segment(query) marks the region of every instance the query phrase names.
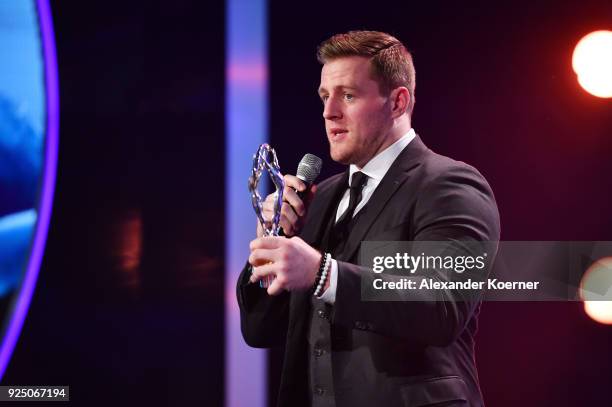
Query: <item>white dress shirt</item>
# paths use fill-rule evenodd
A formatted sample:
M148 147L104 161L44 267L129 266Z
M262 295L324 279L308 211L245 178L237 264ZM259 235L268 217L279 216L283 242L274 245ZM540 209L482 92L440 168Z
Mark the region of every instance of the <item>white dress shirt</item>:
M348 188L350 186L353 174L359 171L368 176L367 181L362 190L362 198L354 210L353 217L365 206L375 190L393 163L398 156L410 142L414 139L416 135L415 130L411 128L405 135L374 157L361 169L354 165L350 165L347 189L339 203L336 215L336 222L347 209L349 204L350 192ZM320 298L327 303L334 304L336 295L338 267L336 259L332 259L330 273L330 285Z

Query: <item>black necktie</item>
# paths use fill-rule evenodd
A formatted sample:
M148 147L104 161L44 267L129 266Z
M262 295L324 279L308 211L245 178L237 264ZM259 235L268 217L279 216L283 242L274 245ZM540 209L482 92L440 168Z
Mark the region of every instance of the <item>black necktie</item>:
M362 190L369 177L361 172L355 172L352 177L349 191L350 195L348 208L344 212L332 228L331 241L330 241L332 254L345 245L341 244L347 237L348 233L348 227L353 217L354 212L362 197Z
M362 196L362 192L363 186L367 183L368 176L361 172L357 172L353 174L350 187L350 193L349 204L347 209L341 216L336 223L335 228L344 227L352 218L354 214L355 209L361 200Z

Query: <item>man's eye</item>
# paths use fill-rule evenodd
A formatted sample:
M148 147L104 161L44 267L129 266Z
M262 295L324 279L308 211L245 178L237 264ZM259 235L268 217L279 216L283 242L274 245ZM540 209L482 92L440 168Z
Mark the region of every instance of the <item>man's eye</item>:
M345 94L344 96L346 100L350 101L354 99L354 96L351 94Z
M325 95L323 96L320 97L320 98L323 103L325 103L329 97L330 96Z

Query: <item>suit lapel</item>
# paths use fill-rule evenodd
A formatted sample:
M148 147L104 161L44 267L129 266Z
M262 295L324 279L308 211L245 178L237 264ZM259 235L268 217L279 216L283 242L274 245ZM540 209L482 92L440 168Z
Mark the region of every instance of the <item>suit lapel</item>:
M336 175L320 186L312 203L308 211L308 217L305 222L303 230L300 237L310 245L316 248L320 246L325 233L328 222L333 213L337 209L337 205L342 193L348 188L348 177L349 173L348 169L342 173Z
M398 156L391 166L362 210L364 212L360 214L352 230L340 260L351 260L359 248L362 241L373 224L379 217L381 213L391 198L399 188L409 177L411 170L417 167L421 162L421 157L428 149L417 135L403 151Z

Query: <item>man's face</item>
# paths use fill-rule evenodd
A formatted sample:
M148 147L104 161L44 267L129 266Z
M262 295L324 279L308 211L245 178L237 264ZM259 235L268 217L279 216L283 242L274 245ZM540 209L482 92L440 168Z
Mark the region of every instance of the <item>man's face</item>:
M380 148L391 129L393 122L390 105L389 98L381 94L378 83L370 76L370 63L368 58L357 56L336 58L324 64L321 74L321 83L319 89L319 94L324 105L323 115L328 139L330 146L330 154L333 160L345 164L355 164L361 168L375 155L379 152Z

